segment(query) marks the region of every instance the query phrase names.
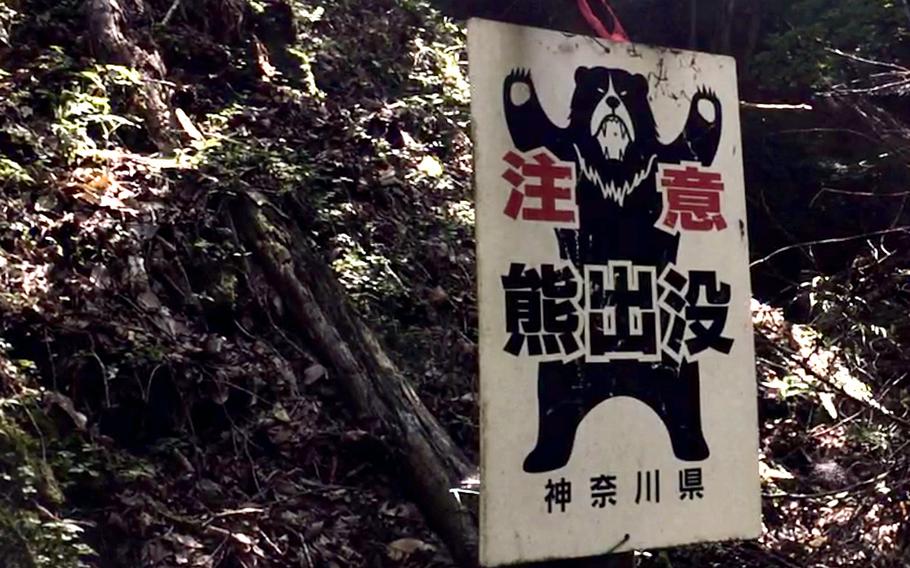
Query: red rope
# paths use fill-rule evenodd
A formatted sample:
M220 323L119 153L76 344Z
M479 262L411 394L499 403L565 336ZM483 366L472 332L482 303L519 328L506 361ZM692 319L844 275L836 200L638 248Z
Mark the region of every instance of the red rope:
M602 38L618 42L631 42L617 16L607 0L600 0L604 7L611 16L613 27L612 33L607 29L603 22L594 12L588 0L578 0L579 9L584 17L597 34Z

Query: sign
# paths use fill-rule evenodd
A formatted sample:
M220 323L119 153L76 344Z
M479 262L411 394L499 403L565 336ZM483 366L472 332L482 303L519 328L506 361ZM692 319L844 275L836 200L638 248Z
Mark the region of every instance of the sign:
M476 153L477 221L480 303L482 460L481 561L486 566L757 536L761 533L757 418L743 172L735 65L732 58L619 43L474 19L468 25Z

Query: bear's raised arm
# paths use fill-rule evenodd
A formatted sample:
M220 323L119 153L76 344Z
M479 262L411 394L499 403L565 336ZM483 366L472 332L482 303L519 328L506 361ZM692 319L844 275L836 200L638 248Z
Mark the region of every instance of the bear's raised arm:
M545 147L562 159L568 158L566 151L572 149L566 143L564 131L552 123L540 103L529 71L515 69L505 78L503 90L503 107L509 131L516 148L520 151L528 151L541 147Z
M692 99L686 124L679 138L662 152L661 159L669 161L694 160L705 166L709 166L713 163L719 146L722 130L723 119L721 103L717 97L712 91L705 89L699 89Z

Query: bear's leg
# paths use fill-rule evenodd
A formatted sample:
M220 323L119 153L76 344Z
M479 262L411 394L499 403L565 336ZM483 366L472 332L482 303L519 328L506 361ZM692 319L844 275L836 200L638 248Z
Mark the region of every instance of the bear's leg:
M651 389L642 399L661 417L668 431L675 456L683 461L702 461L709 457L709 449L703 434L701 420L699 367L697 363L684 362L680 367L678 375L674 372L664 371L654 377Z
M589 390L580 371L582 363L578 361L569 363L557 362L540 363L538 375L538 401L539 419L538 436L535 448L529 453L524 462L524 470L529 473L538 473L550 471L560 468L567 464L571 455L578 426L591 407L589 399Z

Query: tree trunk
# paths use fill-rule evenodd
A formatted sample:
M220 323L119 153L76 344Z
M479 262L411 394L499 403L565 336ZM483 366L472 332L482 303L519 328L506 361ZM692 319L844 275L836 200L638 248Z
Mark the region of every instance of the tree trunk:
M736 0L723 0L720 17L717 23L717 30L713 50L718 53L729 54L733 54L733 35L737 20L736 7Z
M315 253L303 232L273 207L268 209L246 197L233 203L232 216L241 238L265 273L271 285L279 292L300 332L307 338L321 360L328 364L351 398L362 417L378 423L380 434L399 453L414 496L431 525L439 534L459 564L466 567L477 565L477 530L475 516L450 492L475 472L456 445L423 404L408 381L385 353L378 340L362 322L348 303L344 292L323 259Z
M87 5L88 28L96 50L103 60L134 68L143 73L145 78L141 88L142 100L142 109L150 137L163 151L171 147L172 137L173 116L169 104L169 94L163 82L166 76L166 69L162 59L156 50L141 47L132 24L142 15L147 12L143 0L90 0Z
M690 0L690 9L689 22L690 26L689 35L689 49L693 50L697 50L698 46L698 0Z
M743 68L747 70L758 47L763 21L763 7L759 1L749 6L747 19L748 23L745 35L746 37L746 44L741 53L740 58L740 62Z

